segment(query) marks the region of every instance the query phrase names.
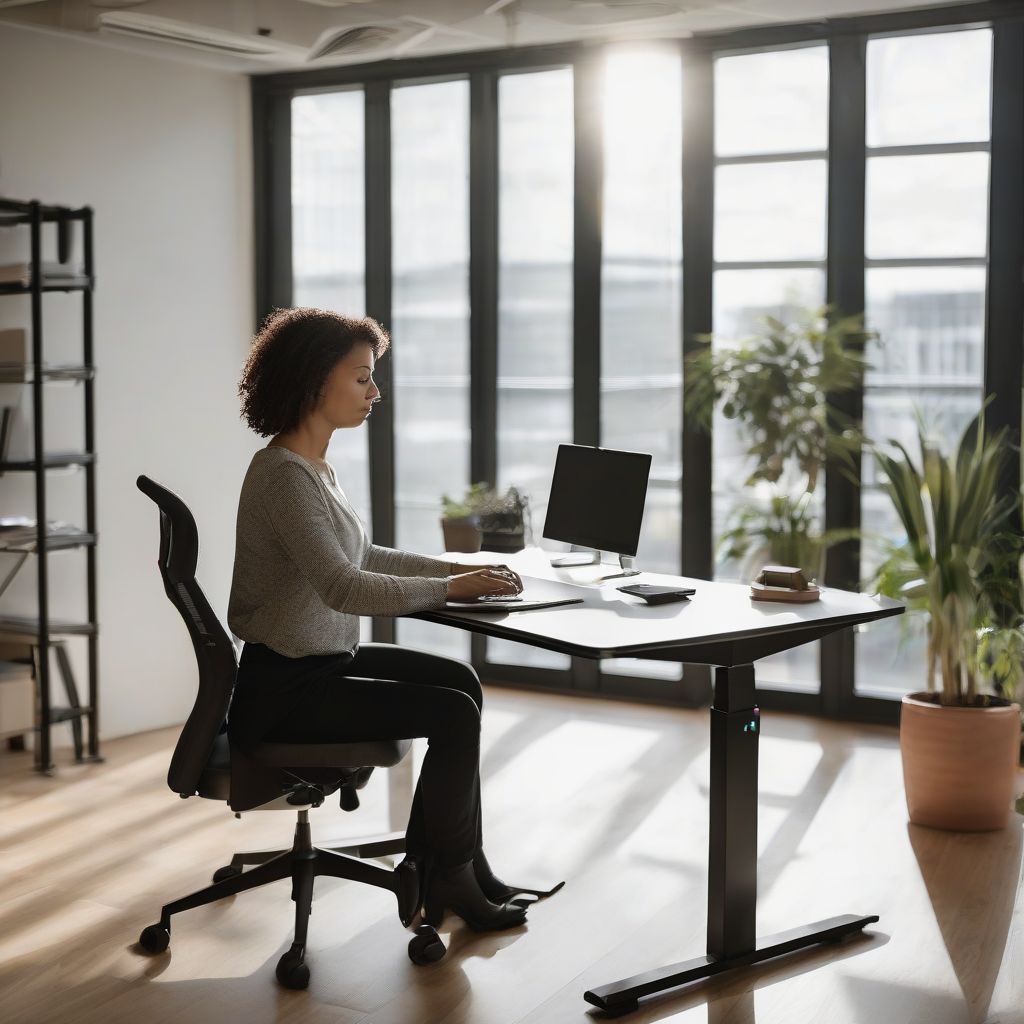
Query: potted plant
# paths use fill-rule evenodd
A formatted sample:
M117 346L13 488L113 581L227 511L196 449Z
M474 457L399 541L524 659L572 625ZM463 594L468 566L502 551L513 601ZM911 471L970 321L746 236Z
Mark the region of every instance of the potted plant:
M445 552L478 552L481 547L481 534L479 508L488 488L485 482L471 484L462 500L454 500L447 495L442 495L442 515L441 522Z
M1007 697L979 692L979 636L994 620L997 606L993 596L1005 590L1006 550L1017 542L1007 528L1013 499L999 493L998 482L1006 455L1005 430L986 438L983 411L964 431L953 453L946 455L927 440L923 426L918 424L919 464L895 441L895 455L876 449L874 454L885 476L885 486L905 531L905 539L892 546L876 577L879 592L906 601L910 612L927 614L926 690L905 695L901 709L900 740L908 814L913 823L952 830L983 831L1005 827L1012 803L1020 745L1020 708ZM941 689L936 688L936 666L941 679Z
M529 516L528 497L512 485L504 494L484 481L471 484L462 500L455 501L447 495L442 495L443 516L441 522L446 551L475 552L484 549L497 552L512 553L522 550L528 530Z
M513 485L503 494L496 489L489 489L482 497L480 507L480 525L482 533L482 547L486 550L505 553L514 553L522 550L526 541L529 519L529 504L527 496Z
M829 546L857 535L853 530L823 532L812 498L828 457L836 457L850 469L864 441L858 425L834 406L833 398L858 387L866 366L864 346L878 335L864 329L862 316L836 317L828 306L801 312L788 324L774 317L761 317L761 332L737 345L715 350L709 344L692 356L685 376L685 408L700 427L709 431L716 406L726 418L739 421L748 441L747 454L753 465L743 487L755 490L755 497L734 508L729 528L719 542L721 557L746 559L745 572L757 561L799 566L810 579L821 577L824 553Z

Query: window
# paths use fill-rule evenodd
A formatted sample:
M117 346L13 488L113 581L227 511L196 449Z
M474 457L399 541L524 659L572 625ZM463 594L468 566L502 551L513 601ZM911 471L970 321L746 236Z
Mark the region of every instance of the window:
M788 320L800 309L822 305L825 295L828 116L828 48L815 46L719 57L715 62L715 185L713 307L714 346L733 345L754 333L765 314ZM739 508L750 504L766 509L772 490L767 484L749 488L743 485L753 467L746 461L744 436L736 422L716 413L713 426L713 525L716 545ZM758 681L811 691L819 689L819 646L815 642L758 662ZM716 578L747 580L769 556L763 552L752 552L745 564L717 559ZM814 495L820 517L824 508L821 483Z
M390 352L394 398L396 547L433 554L443 547L440 523L442 494L461 497L469 479L469 393L468 82L455 81L400 86L392 91L392 348ZM469 634L413 619L402 619L395 624L401 641L460 658L469 657Z
M498 391L497 483L502 490L513 484L528 496L534 543L540 543L557 445L573 439L573 195L574 151L573 71L564 68L501 76L498 90L499 174ZM512 641L486 640L487 659L500 663L568 668L569 657Z
M649 453L653 456L637 561L640 569L678 574L680 561L681 466L681 236L682 85L679 53L650 50L620 50L608 55L604 70L604 169L601 295L601 446ZM601 672L679 679L680 665L641 659L608 659L601 662Z
M865 381L864 416L866 434L880 443L895 438L916 454L916 410L948 451L982 401L988 214L991 32L987 29L871 39L867 48L866 317L883 341ZM861 628L857 638L856 685L859 692L901 693L924 688L925 642L922 623L905 618ZM862 549L862 577L869 578L882 558L881 537L897 542L903 532L887 495L881 490L873 459L863 460L862 523L867 536Z
M291 102L292 260L292 302L295 307L310 306L354 316L365 315L364 120L364 92L360 89L295 96ZM342 488L365 525L371 521L368 448L368 429L365 424L357 428L335 432L328 447L327 460L334 466ZM371 620L361 619L361 640L370 640Z
M428 79L418 59L375 68L373 85L360 65L321 69L310 76L266 74L252 80L257 114L258 295L266 313L280 296L279 271L290 255L294 304L362 313L369 293L394 338L384 397L393 410L395 493L381 495L396 521L391 543L412 550L439 552L441 495L460 496L471 481L471 438L499 488L515 484L530 498L533 540L540 543L557 443L574 440L574 406L598 421L585 427L603 446L650 452L654 455L638 566L675 573L682 541L720 541L741 506L767 511L771 487L744 485L751 470L736 422L715 416L709 466L690 463L696 480L710 469L712 494L683 493L681 391L684 311L719 347L751 337L765 314L788 320L825 300L828 257L836 293L863 306L868 324L882 335L863 385L864 430L872 440L915 444L915 413L948 445L977 412L989 369L1010 365L1020 339L1007 322L1018 298L1011 273L991 280L989 245L994 253L1018 242L1011 217L989 219L993 101L1009 161L1024 132L1020 98L1014 85L1013 15L990 3L983 18L944 7L786 27L698 34L690 40L580 42L436 57ZM766 701L781 709L830 706L896 718L899 695L923 685L922 636L903 638L905 617L861 629L852 643L827 646L828 678L821 680L819 644L808 645L758 664ZM856 517L847 500L861 500L861 581L874 575L886 539L899 541L900 528L867 455L859 489L842 485L829 509L839 530ZM680 679L678 665L625 658L596 666L575 684L651 700L696 697L699 679ZM570 688L570 658L488 637L474 644L498 678ZM474 324L495 332L493 380L474 381L487 404L495 396L496 431L472 436L470 318L471 293L493 303ZM371 522L366 427L335 433L328 454L364 522ZM276 246L278 120L289 110L293 238L289 255ZM588 235L600 214L601 265L574 251L577 168L588 192L597 184L585 167L603 164L601 210L583 211ZM395 623L398 641L470 658L470 635L410 619ZM579 328L600 312L600 350L591 352L595 371L573 379ZM766 556L752 551L744 565L719 555L713 574L718 578L747 580ZM859 233L864 226L863 252L828 236L830 182L838 183L834 226ZM366 228L391 214L390 267L363 252L380 253ZM864 110L866 159L846 115L830 126L830 103ZM470 155L476 185L485 199L470 268ZM690 208L693 247L682 261L683 184L707 202ZM574 111L583 75L601 91L585 112ZM996 178L1009 210L1024 186L1007 173ZM1000 414L1020 426L1009 394L1000 394ZM819 479L812 514L824 520L824 481ZM374 166L373 155L386 138L391 164ZM694 60L696 95L686 96L687 60ZM682 182L683 155L693 156L693 180ZM683 284L693 285L694 307L683 311ZM1007 61L993 78L993 43ZM686 124L699 151L683 150Z

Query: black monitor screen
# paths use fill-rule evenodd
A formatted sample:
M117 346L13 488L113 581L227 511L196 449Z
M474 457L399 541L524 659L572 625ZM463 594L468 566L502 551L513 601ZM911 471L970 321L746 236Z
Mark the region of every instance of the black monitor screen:
M636 555L638 546L652 456L648 454L563 444L558 449L543 532L545 538L619 554Z

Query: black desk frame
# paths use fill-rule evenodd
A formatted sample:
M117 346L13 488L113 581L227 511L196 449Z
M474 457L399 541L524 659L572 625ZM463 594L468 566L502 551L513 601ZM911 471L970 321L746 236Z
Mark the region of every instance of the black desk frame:
M540 639L534 645L588 657L633 657L715 665L714 701L711 708L710 759L708 910L706 954L585 991L584 1000L615 1016L638 1009L638 999L697 980L827 942L837 942L879 920L879 916L847 914L765 936L756 936L758 769L760 713L757 705L753 661L807 643L854 624L902 613L902 607L864 615L848 616L748 637L650 649L600 651ZM521 633L503 628L500 623L446 612L420 612L415 617L531 644Z

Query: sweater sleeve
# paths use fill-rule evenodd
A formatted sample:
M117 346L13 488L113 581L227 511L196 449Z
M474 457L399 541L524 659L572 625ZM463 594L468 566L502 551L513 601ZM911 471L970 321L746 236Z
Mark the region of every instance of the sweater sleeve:
M326 605L338 611L354 615L387 616L443 607L447 597L447 580L416 577L406 578L362 569L352 561L339 540L329 509L318 485L310 473L296 463L288 462L279 467L274 476L273 486L266 489L262 496L263 509L274 532L298 571L302 573Z
M403 577L417 576L424 577L447 577L453 573L453 563L428 556L378 545L371 544L364 557L363 567L374 572L380 572Z

